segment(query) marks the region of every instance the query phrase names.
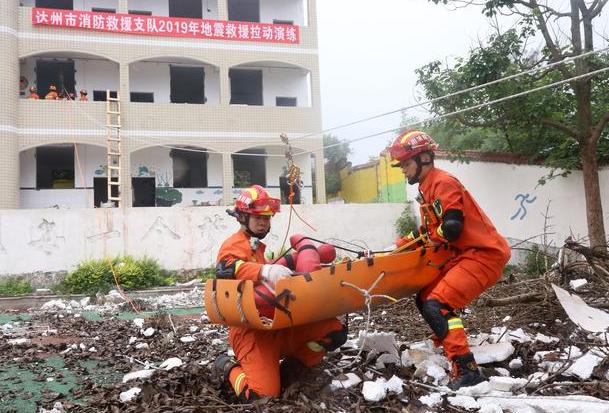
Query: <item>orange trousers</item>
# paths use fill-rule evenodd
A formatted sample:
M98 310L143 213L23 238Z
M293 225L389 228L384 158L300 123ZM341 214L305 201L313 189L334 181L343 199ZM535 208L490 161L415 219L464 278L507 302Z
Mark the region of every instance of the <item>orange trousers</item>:
M320 363L326 352L317 342L323 342L328 334L343 329L342 323L336 319L330 319L292 328L267 331L232 327L229 332L229 342L240 365L232 369L229 379L238 397L244 389L253 391L261 397L270 396L279 396L281 387L279 367L280 360L286 357L294 357L307 367L311 367Z
M460 309L464 307L497 282L501 276L506 263L509 259L509 255L505 255L494 252L490 253L479 250L471 250L457 257L446 265L441 276L419 293L419 300L422 301L434 299L449 306L453 309ZM442 345L447 357L451 360L456 356L465 354L470 351L462 321L457 317L448 319L449 327L447 336L441 342L436 336L433 341Z

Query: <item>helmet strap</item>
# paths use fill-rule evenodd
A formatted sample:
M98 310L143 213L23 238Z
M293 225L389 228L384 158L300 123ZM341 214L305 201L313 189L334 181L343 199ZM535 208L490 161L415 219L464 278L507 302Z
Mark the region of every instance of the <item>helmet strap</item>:
M414 159L417 165L417 168L416 173L412 178L408 179L408 183L412 185L412 184L419 183L420 181L420 174L421 176L423 166L428 165L433 165L434 161L434 153L431 151L427 152L423 152L425 153L429 153L430 155L430 160L428 161L422 161L421 156L421 154L417 154L413 159Z
M257 239L262 239L266 237L270 231L270 227L269 225L269 229L264 232L260 233L256 233L251 230L249 225L250 223L251 214L241 212L240 211L238 219L237 217L238 222L244 226L245 228L245 232L252 237L259 238Z

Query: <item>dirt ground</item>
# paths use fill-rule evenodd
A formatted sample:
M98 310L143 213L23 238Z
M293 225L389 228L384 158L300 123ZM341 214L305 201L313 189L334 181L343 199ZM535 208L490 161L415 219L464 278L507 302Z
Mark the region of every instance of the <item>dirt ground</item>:
M217 355L227 350L226 328L201 322L200 313L196 310L188 314L168 316L165 312L146 318L144 328L154 327L155 333L148 338L128 317L117 318L107 314L102 317L85 317L63 312L34 312L13 325L32 340L24 345L10 345L6 339L0 339L0 412L35 412L40 407L50 408L59 400L67 412L130 412L285 411L378 412L382 411L409 412L434 411L421 403L418 398L433 391L433 387L414 378L414 367L407 368L391 365L380 371L374 368L374 359L360 362L344 371L389 378L395 374L406 382L401 395L390 394L380 402L365 402L361 390L349 389L330 391L328 384L342 372L336 365L344 354L355 355L357 348L332 353L320 366L309 371L302 380L292 385L277 400L264 400L254 405L239 405L228 387L219 383L212 374L210 367ZM494 327L521 328L534 335L539 332L560 339L559 343L544 344L537 341L515 345L515 357L521 357L525 365L511 376L525 377L538 370L538 363L532 360L535 352L577 345L582 351L597 344L569 321L544 279L520 281L507 278L492 289L462 314L468 333L488 332ZM410 343L429 338L431 333L417 311L412 299L404 299L395 304L378 307L373 312L369 329L395 333L397 341L404 350ZM604 378L609 366L609 356L605 358L589 380L583 381L557 374L536 387L527 388L526 393L540 395L586 394L609 401L609 384ZM171 357L179 357L185 365L170 371L157 370L150 379L123 384L121 380L125 373L143 368L146 361L158 364ZM488 305L493 300L503 297L512 297L537 291L536 301L503 305ZM348 318L351 337L364 328L365 314L354 314ZM119 394L136 385L143 390L133 402L121 403ZM497 375L496 368L508 368L507 361L483 366L486 375ZM439 411L467 411L444 403ZM607 294L597 288L590 293L596 301ZM195 342L185 343L179 339L188 335L196 337ZM147 343L147 348L135 349L136 344ZM130 337L136 337L136 341L129 345ZM571 384L556 385L561 380Z

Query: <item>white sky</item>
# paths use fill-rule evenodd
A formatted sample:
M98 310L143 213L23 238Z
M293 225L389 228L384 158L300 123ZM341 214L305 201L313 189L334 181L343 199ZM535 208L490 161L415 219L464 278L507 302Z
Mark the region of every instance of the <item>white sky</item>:
M325 129L396 109L415 103L422 90L416 88L416 77L414 70L434 60L444 60L467 55L468 50L491 33L490 21L483 15L479 7L470 7L454 10L422 0L317 0L317 14L319 29L319 44L323 125ZM399 127L400 115L396 114L379 120L331 132L335 135L348 140ZM377 156L393 135L384 135L352 144L353 153L350 158L354 165L366 162L370 156ZM420 118L428 116L420 111L412 113Z

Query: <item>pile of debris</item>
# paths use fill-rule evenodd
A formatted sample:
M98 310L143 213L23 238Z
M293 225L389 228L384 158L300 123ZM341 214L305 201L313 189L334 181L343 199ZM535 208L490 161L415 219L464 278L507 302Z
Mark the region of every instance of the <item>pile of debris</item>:
M100 320L89 320L80 313L82 309L92 309L88 303L66 306L50 305L43 311L31 313L28 319L1 324L4 340L0 341L0 392L0 410L25 412L10 401L30 397L28 406L41 407L53 412L146 412L178 411L182 412L255 410L264 411L329 411L494 412L609 412L609 315L597 307L607 307L609 278L602 275L609 267L609 257L576 244L567 244L550 270L540 277L528 279L506 277L462 314L475 356L489 380L476 386L453 392L446 387L450 373L450 362L431 344L429 329L419 315L411 298L377 308L369 315L365 313L347 315L351 338L341 349L330 354L321 365L309 371L303 379L285 389L280 398L260 401L253 405L239 405L229 387L218 382L210 368L217 355L228 351L226 327L209 324L206 316L198 312L181 314L166 310L151 316L136 314L120 318L109 309ZM35 386L24 382L9 386L15 371L27 371ZM159 306L177 304L164 297ZM48 360L61 359L50 366Z

